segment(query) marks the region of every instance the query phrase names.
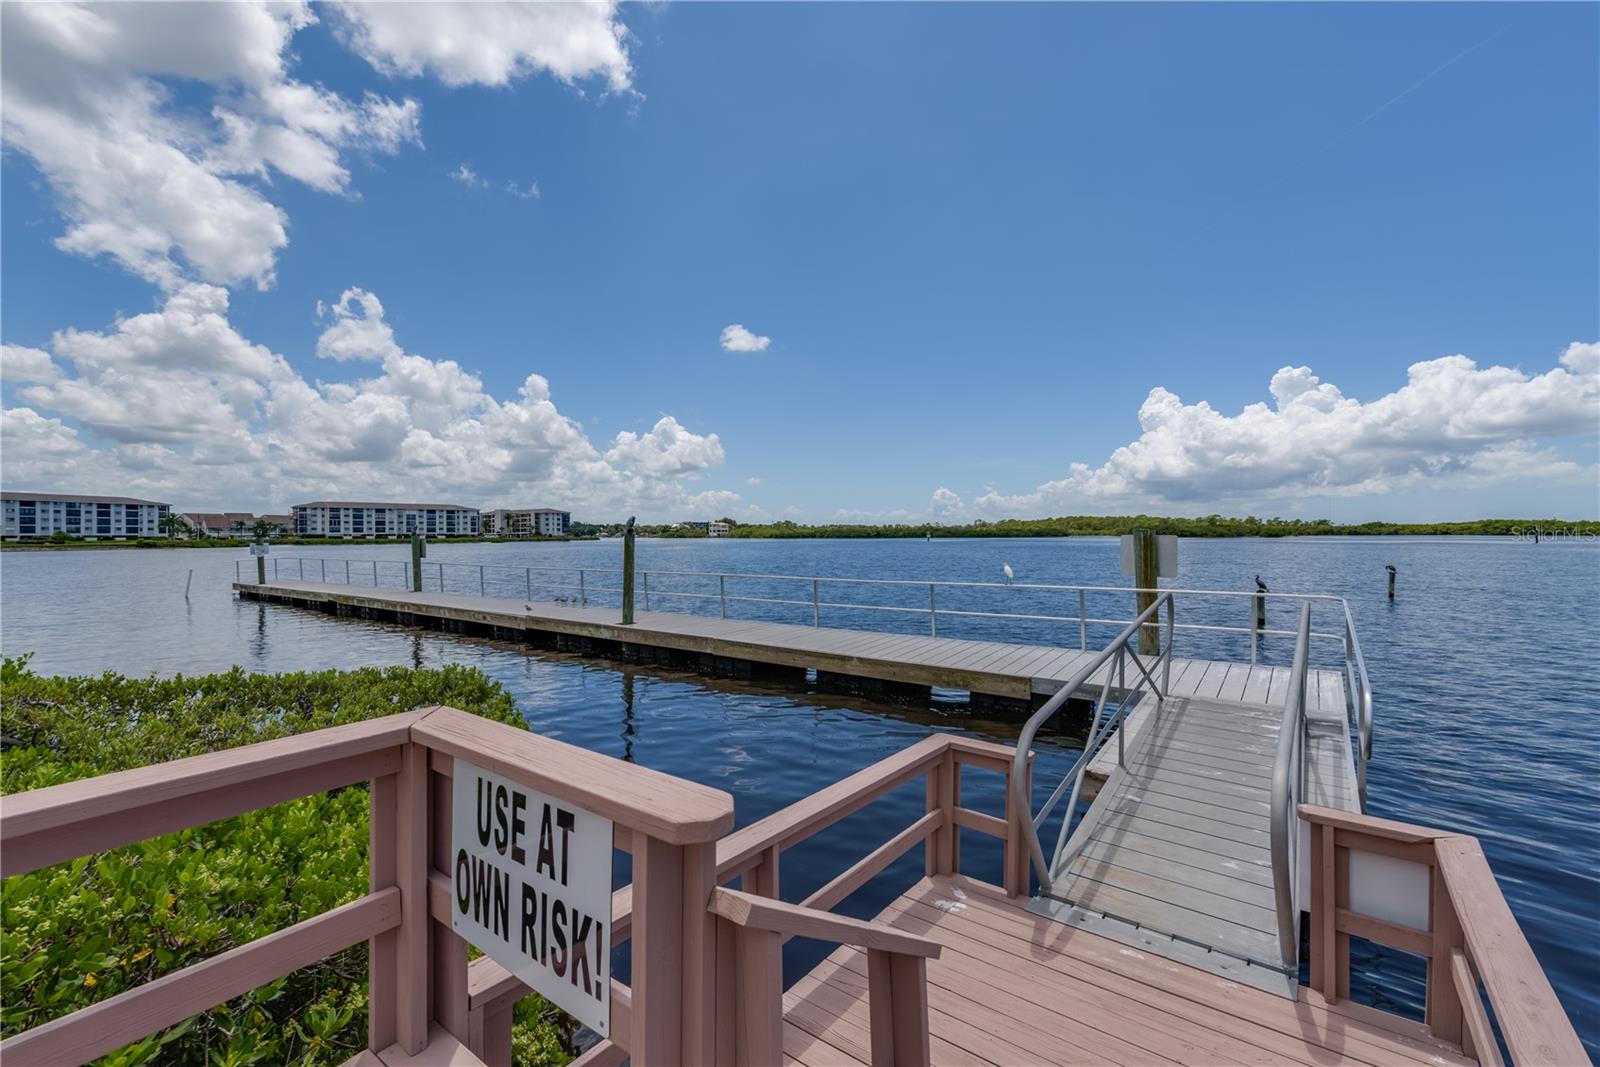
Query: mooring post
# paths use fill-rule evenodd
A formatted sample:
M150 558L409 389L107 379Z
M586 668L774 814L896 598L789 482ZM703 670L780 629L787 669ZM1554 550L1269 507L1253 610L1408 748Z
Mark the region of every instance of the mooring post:
M1266 599L1263 594L1259 593L1254 597L1255 614L1254 625L1256 630L1264 630L1266 621Z
M265 568L266 558L265 554L258 554L255 558L257 566L257 571L258 585L265 585L266 581ZM264 551L266 547L264 543L257 543Z
M1158 563L1156 534L1153 530L1142 529L1133 531L1135 586L1142 591L1136 594L1136 614L1141 614L1155 602L1158 583ZM1153 621L1141 628L1139 647L1141 655L1155 656L1159 651L1160 630L1157 623Z
M1387 598L1392 601L1395 597L1395 589L1397 569L1393 564L1386 565L1387 577Z
M634 621L634 572L635 550L635 519L630 516L625 528L623 542L622 609L621 625L632 625Z
M416 592L422 591L422 581L421 562L426 554L425 544L422 534L413 531L411 542L411 549L412 561L411 565L412 581L412 590ZM441 592L442 590L442 577L441 579Z

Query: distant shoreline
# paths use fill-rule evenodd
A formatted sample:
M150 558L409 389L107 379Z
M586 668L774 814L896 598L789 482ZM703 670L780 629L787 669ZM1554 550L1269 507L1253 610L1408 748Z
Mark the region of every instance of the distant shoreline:
M1569 521L1553 519L1490 519L1448 523L1382 523L1341 524L1319 521L1209 517L1194 519L1137 516L1133 517L1070 517L949 525L804 525L788 522L765 525L733 525L725 538L711 538L694 527L641 525L635 528L640 538L668 540L713 540L890 539L1114 537L1140 529L1192 538L1218 539L1243 538L1414 536L1505 537L1528 541L1600 541L1600 521ZM138 549L247 548L251 541L225 538L145 539L118 541L0 542L0 552ZM458 537L429 539L432 544L528 543L594 541L620 533L622 526L581 524L583 532L565 537ZM268 542L276 549L349 545L408 545L406 538L313 538L277 539Z
M1201 538L1332 536L1503 536L1529 540L1600 539L1600 521L1571 521L1556 519L1487 519L1441 523L1408 523L1374 522L1344 524L1321 520L1295 520L1222 517L1183 518L1142 516L1072 516L1024 520L978 521L963 525L921 524L836 524L806 525L790 522L766 524L732 524L726 537L752 539L986 538L1117 536L1144 529L1163 534ZM640 527L640 533L666 537L703 538L707 534L691 528ZM618 527L585 527L609 533Z

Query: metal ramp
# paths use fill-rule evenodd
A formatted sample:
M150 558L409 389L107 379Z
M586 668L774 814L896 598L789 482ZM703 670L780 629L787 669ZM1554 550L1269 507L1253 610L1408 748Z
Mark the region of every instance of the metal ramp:
M1131 676L1139 681L1113 698L1111 684L1103 685L1084 754L1033 821L1034 838L1065 796L1054 854L1033 851L1041 891L1028 910L1280 995L1294 997L1298 978L1298 915L1303 905L1296 893L1300 802L1359 812L1361 804L1348 719L1359 703L1345 697L1344 678L1332 671L1309 671L1309 607L1302 614L1302 633L1284 706L1162 694L1170 655L1170 601L1167 648L1149 665L1132 647L1136 624L1103 653L1107 678ZM1087 811L1074 820L1086 768L1097 754L1115 767ZM1144 721L1140 730L1125 729L1135 707ZM1365 702L1365 677L1348 672ZM1048 704L1029 723L1030 728L1054 713ZM1035 735L1026 728L1018 751L1022 753Z

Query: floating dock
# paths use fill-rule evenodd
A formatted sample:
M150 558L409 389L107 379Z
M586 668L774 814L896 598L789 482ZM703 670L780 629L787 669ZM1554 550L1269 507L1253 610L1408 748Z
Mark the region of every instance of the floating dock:
M637 611L633 625L621 625L616 608L287 580L271 580L265 584L237 582L232 586L241 598L297 605L333 614L522 640L567 651L629 660L654 659L710 674L736 673L743 667L806 671L881 685L964 690L977 696L1028 707L1057 692L1097 651L820 627L654 611ZM1237 701L1280 702L1291 672L1285 667L1174 659L1174 694ZM1338 671L1317 671L1318 704L1344 708L1343 680ZM1075 697L1093 698L1106 680L1107 672L1092 677Z
M1042 914L1290 996L1295 980L1281 960L1271 866L1271 779L1282 713L1294 672L1286 667L1170 658L1164 694L1138 691L1120 745L1106 744L1086 766L1079 799L1093 802L1066 847L1075 857L1037 907ZM283 602L330 613L482 633L591 654L662 660L712 673L813 670L871 694L874 685L923 692L933 687L961 689L1027 710L1072 684L1071 699L1095 702L1109 685L1120 698L1133 689L1138 672L1098 651L890 634L662 612L638 612L632 625L621 625L616 609L431 592L357 588L327 582L236 583L241 598ZM1305 696L1308 732L1304 802L1335 810L1360 813L1344 678L1337 670L1308 670Z

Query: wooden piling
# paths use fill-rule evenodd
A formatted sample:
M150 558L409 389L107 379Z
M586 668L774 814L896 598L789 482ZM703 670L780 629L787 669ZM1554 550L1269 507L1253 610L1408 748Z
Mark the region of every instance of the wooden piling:
M1143 529L1133 531L1135 584L1142 591L1136 594L1136 613L1141 614L1155 602L1159 578L1156 534L1153 530ZM1153 656L1159 653L1160 631L1158 623L1153 621L1140 629L1139 654Z
M1255 629L1260 630L1265 629L1266 623L1266 596L1258 594L1254 597L1255 613Z
M1393 565L1387 565L1387 598L1392 601L1395 597L1395 589L1397 570Z
M266 585L265 564L265 555L258 555L255 557L257 568L258 585Z
M635 518L629 517L624 533L622 589L622 625L632 625L634 621L634 583L635 561Z
M422 589L421 560L426 555L424 539L420 533L413 533L411 540L411 550L412 560L411 564L412 590L419 593Z

